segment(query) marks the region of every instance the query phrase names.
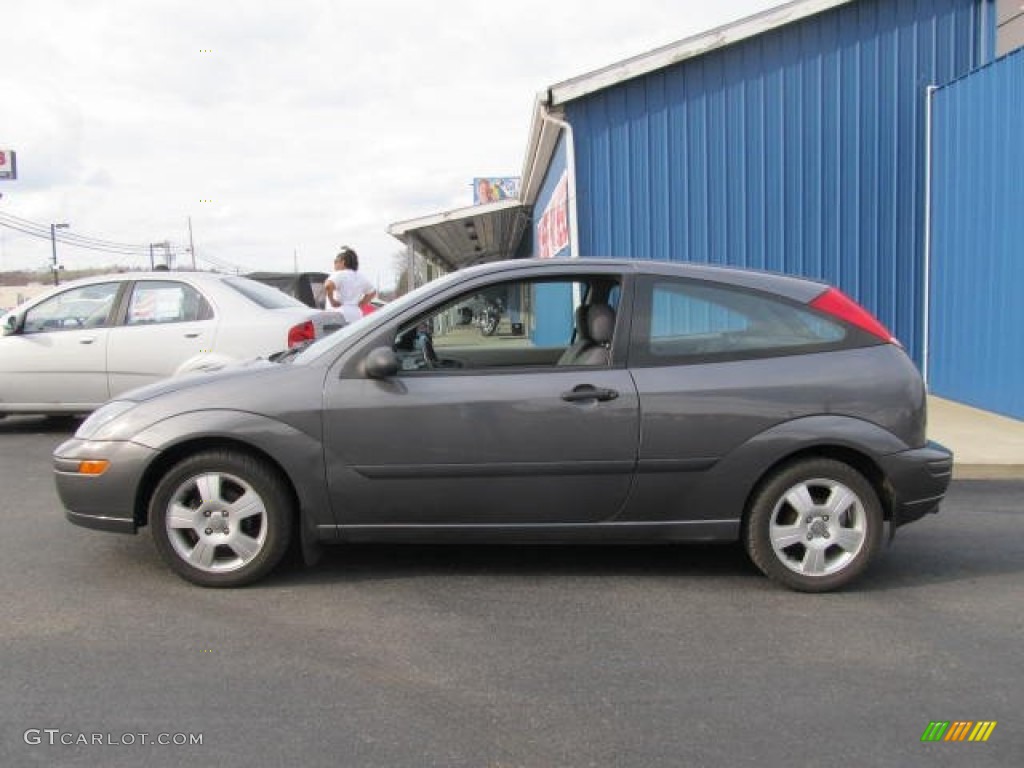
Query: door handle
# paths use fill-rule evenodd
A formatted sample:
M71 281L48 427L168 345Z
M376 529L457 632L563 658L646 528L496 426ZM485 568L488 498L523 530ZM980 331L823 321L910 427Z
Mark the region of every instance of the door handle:
M618 391L606 388L597 388L590 385L579 385L572 390L561 393L561 398L568 402L579 402L593 400L604 402L616 399L619 395Z
M78 339L80 344L84 344L86 345L91 344L95 341L95 337L87 337L85 338Z
M185 334L186 339L187 338L198 338L201 334L198 332L190 332Z

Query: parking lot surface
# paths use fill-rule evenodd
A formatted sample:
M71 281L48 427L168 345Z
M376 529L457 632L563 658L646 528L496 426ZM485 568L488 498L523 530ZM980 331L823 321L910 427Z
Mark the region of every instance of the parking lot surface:
M1024 756L1024 616L1019 595L1024 562L1024 480L955 481L942 512L900 531L867 575L846 592L814 596L785 591L758 575L738 546L604 547L348 546L332 549L315 569L290 568L253 588L225 591L197 589L176 577L159 561L147 531L133 538L79 529L66 522L51 480L50 454L77 423L20 417L0 420L0 664L0 766L131 766L214 765L547 767L552 766L1017 766ZM996 721L988 742L922 742L922 735L932 721Z

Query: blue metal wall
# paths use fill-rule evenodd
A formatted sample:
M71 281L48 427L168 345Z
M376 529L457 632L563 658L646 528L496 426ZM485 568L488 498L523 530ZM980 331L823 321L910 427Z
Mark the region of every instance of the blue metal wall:
M933 104L932 246L928 370L930 387L936 394L1024 420L1024 183L1024 50L1020 50L936 91Z
M574 129L580 252L585 255L697 261L753 267L811 276L836 284L877 314L920 362L922 348L924 131L925 88L948 81L991 59L995 10L990 0L859 0L565 104L567 117Z
M571 293L562 285L554 286L539 286L536 295L535 326L531 333L531 339L535 345L541 347L563 344L571 335L574 322ZM567 169L567 150L564 135L560 137L548 167L534 207L533 230L534 255L536 255L536 244L539 240L537 229L540 217L550 202L562 173ZM558 258L572 258L571 244L553 255Z

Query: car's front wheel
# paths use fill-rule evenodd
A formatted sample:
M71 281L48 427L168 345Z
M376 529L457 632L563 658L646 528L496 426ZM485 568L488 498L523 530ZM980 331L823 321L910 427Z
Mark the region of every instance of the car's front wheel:
M157 549L173 570L189 581L207 587L233 587L249 584L268 574L281 560L290 545L294 507L291 495L276 472L264 462L243 453L217 450L200 453L176 463L159 481L150 502L149 519Z
M865 570L880 547L883 523L882 509L877 494L863 475L849 465L830 459L818 458L798 461L783 468L767 479L753 498L744 526L744 541L749 557L765 575L793 589L810 592L822 592L838 589L848 584Z

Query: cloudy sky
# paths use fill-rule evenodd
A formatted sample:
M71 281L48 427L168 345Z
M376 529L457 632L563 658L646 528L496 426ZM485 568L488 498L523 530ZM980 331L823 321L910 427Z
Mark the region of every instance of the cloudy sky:
M4 0L0 52L0 148L17 152L18 181L0 181L0 214L43 225L67 221L71 235L142 247L139 255L117 255L58 243L59 259L67 267L147 264L149 243L168 240L186 263L190 217L199 267L230 266L246 270L326 270L340 244L356 247L369 277L385 287L393 281L391 263L403 246L385 232L389 224L471 204L473 176L517 176L521 171L535 95L545 87L782 3L769 0L637 0L597 3L592 0L419 0L90 0ZM0 225L0 270L48 267L51 257L50 241Z

